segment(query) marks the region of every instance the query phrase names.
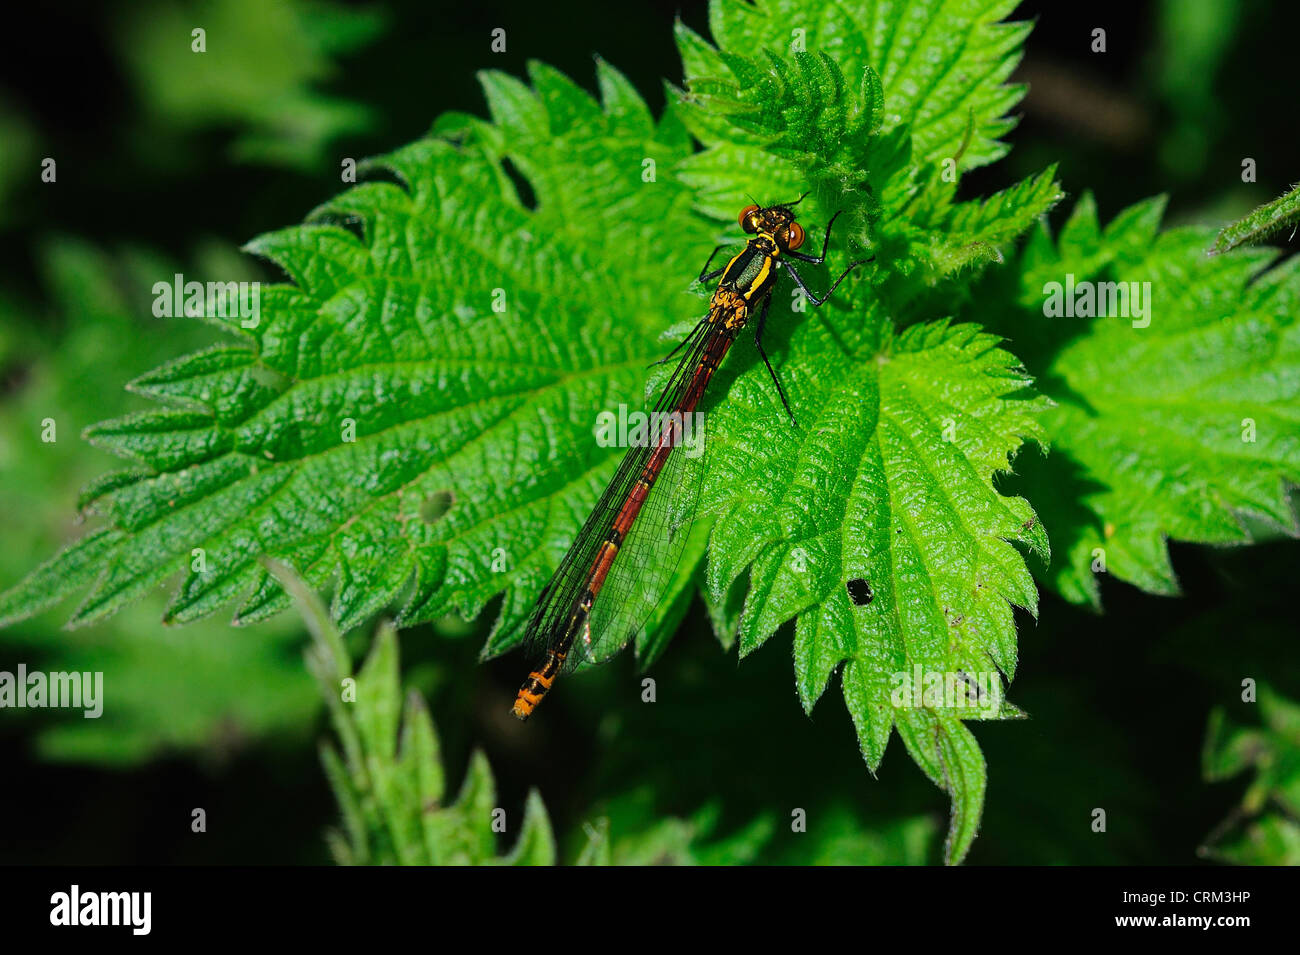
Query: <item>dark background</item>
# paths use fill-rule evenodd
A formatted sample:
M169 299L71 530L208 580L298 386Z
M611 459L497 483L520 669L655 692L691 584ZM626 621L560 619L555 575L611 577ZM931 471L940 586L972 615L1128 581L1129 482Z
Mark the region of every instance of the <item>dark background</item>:
M59 158L59 187L43 188L34 173L8 193L0 246L0 289L19 306L5 318L25 326L30 349L5 356L5 393L19 390L42 342L56 346L72 319L56 305L41 255L51 237L78 236L109 246L140 245L188 262L211 236L233 244L295 222L338 189L338 157L376 154L420 137L443 110L486 113L474 71L492 67L522 76L526 59L542 59L594 90L594 53L626 73L657 113L664 107L662 80L681 81L671 29L675 15L707 36L703 3L383 4L385 27L370 43L334 59L335 73L315 87L369 107L370 125L332 139L324 161L275 164L231 158L238 120L159 132L130 73L130 44L113 39L129 3L46 5L25 27L1 68L6 99L39 140L35 155ZM1194 863L1197 846L1241 798L1246 779L1210 785L1200 779L1200 757L1209 711L1235 700L1243 676L1269 679L1294 698L1300 689L1294 670L1296 541L1277 540L1249 549L1172 548L1185 596L1159 599L1103 578L1104 618L1044 594L1039 620L1021 619L1021 663L1009 697L1033 716L1025 723L973 725L991 767L986 815L969 863ZM686 690L670 726L643 722L636 707L621 717L614 747L597 741L631 661L621 660L560 701L522 738L496 713L519 679L517 657L476 665L477 647L493 612L459 638L421 628L402 634L406 671L429 690L454 786L474 745L486 748L508 806L520 806L526 786L538 784L561 832L570 831L593 800L652 780L654 811L688 814L706 800L722 799L731 828L776 805L843 805L867 829L922 813L945 825L946 798L925 780L894 739L877 781L866 772L835 685L806 719L792 690L789 627L741 666L718 650L698 605L657 669ZM1008 159L963 181L968 196L992 192L1057 161L1070 204L1087 187L1096 193L1103 221L1138 198L1169 192L1169 222L1223 222L1282 192L1297 175L1293 38L1300 33L1300 5L1193 1L1211 11L1228 3L1240 15L1218 56L1199 54L1155 3L1097 4L1025 3L1016 17L1037 19L1018 78L1032 82ZM39 722L17 722L0 717L1 862L327 862L321 831L336 815L311 739L326 730L319 718L293 734L244 732L113 766L47 757L31 743ZM1244 190L1238 173L1245 154L1259 160L1259 186ZM208 809L209 834L195 837L187 825L193 805ZM788 835L777 835L765 860L797 859ZM508 53L491 54L487 34L496 25L508 29ZM50 647L21 656L0 644L0 663L25 658L34 668ZM1109 833L1090 832L1090 812L1099 805L1109 812ZM1092 28L1108 29L1108 54L1089 52ZM295 667L298 646L290 634L284 666ZM74 501L64 496L51 504L70 516ZM66 607L48 616L52 628L71 611ZM51 549L22 556L30 568Z

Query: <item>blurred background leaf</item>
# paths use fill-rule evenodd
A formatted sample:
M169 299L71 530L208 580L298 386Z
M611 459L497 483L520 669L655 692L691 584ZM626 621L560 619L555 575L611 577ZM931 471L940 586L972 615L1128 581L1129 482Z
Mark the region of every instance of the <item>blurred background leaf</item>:
M381 7L351 8L335 3L294 0L147 0L129 5L116 23L113 40L145 110L144 126L134 134L156 162L176 155L177 138L207 127L234 131L230 156L240 161L308 168L323 160L328 143L343 135L364 130L373 124L371 107L322 91L321 84L337 75L336 59L367 45L385 29L386 18ZM203 52L196 52L194 30L203 30Z
M1248 773L1252 777L1239 805L1207 837L1201 851L1205 856L1238 864L1300 865L1300 704L1277 695L1267 684L1260 684L1250 692L1250 702L1257 702L1259 726L1235 726L1221 706L1211 712L1203 759L1203 774L1208 782L1217 782Z

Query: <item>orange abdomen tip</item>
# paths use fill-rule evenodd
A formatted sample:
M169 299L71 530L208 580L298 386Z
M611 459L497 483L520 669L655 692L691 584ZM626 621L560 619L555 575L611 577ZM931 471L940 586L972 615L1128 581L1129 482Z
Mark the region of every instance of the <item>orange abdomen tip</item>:
M537 700L526 697L522 690L517 696L511 711L512 715L521 721L526 721L531 715L536 706Z
M518 692L511 712L514 716L522 721L527 720L550 688L554 678L546 676L545 671L533 671L524 682Z

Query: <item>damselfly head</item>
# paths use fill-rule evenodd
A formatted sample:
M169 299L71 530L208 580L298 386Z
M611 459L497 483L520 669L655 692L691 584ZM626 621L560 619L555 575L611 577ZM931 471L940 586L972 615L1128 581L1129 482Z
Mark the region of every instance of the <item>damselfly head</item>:
M804 229L795 221L796 213L787 205L765 207L750 205L741 210L738 223L746 234L765 234L771 236L781 251L796 251L803 243L805 238Z

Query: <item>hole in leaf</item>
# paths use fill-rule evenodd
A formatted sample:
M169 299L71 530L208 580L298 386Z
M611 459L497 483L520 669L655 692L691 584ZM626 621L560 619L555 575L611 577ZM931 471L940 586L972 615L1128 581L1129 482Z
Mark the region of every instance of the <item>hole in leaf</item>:
M501 162L503 170L510 179L514 187L518 199L521 205L530 211L534 211L537 206L536 195L529 181L512 161L508 158L503 158Z
M450 509L455 500L452 492L448 490L442 490L432 494L422 501L419 508L419 516L426 524L434 524L441 520Z
M847 592L854 605L863 606L870 604L874 596L872 589L868 581L862 578L855 578L847 581Z

